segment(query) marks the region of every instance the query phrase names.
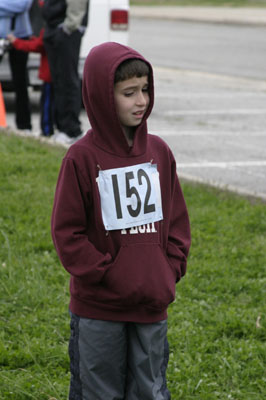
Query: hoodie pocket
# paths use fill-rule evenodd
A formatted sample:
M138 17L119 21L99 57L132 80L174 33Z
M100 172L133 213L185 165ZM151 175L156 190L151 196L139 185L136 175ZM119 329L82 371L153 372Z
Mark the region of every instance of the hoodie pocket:
M103 291L101 294L101 301L107 301L112 304L122 307L126 306L130 307L142 304L153 309L162 310L166 308L175 298L175 293L176 273L170 264L165 253L159 244L144 244L125 245L121 248L114 262L108 269L105 274L103 281Z

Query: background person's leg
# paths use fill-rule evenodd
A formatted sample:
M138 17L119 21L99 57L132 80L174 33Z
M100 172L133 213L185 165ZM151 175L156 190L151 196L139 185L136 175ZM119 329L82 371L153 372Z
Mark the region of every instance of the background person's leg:
M79 53L81 41L81 33L78 31L74 31L71 35L63 34L62 40L59 48L58 46L59 53L57 54L58 66L60 73L58 73L58 79L59 81L57 86L58 92L58 108L57 108L61 131L66 133L69 137L78 137L81 133L81 126L79 116L81 108L81 82L78 73Z
M30 102L28 92L28 78L27 67L28 53L21 51L12 48L9 52L9 61L11 70L12 78L14 84L16 97L16 124L18 129L27 129L31 130L31 117Z
M76 31L69 35L68 35L58 28L52 36L45 39L45 46L47 53L53 82L54 96L54 111L55 123L59 131L64 133L71 137L78 137L81 133L81 129L79 117L81 106L81 88L80 79L78 74L79 52L82 36L80 32Z

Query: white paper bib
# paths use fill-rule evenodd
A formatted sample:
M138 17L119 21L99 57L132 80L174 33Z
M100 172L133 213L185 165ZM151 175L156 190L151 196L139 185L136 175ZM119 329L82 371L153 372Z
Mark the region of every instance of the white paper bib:
M97 180L100 194L102 217L106 230L113 230L124 229L155 222L163 219L161 195L159 176L156 164L146 163L136 165L123 168L118 168L106 170L100 170Z

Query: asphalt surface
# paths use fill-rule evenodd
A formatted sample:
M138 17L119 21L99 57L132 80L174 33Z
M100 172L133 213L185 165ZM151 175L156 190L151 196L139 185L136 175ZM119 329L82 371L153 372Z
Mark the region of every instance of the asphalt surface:
M179 15L173 13L167 18L161 18L162 12L158 13L158 18L147 18L141 9L143 18L131 15L130 45L138 50L150 61L155 68L156 99L154 109L148 121L149 131L162 136L174 152L177 163L177 170L180 177L206 183L239 193L266 199L266 89L265 70L266 54L264 50L265 27L260 23L252 25L244 19L243 13L238 15L238 24L235 23L236 17L226 24L218 24L209 18L205 22L192 20L192 14L187 14L187 20L177 20ZM256 10L258 15L265 15L265 10ZM223 15L219 14L219 19L224 20ZM225 11L215 8L219 13Z
M244 79L240 77L211 73L174 68L155 68L155 77L159 83L155 107L150 119L149 128L160 135L167 141L174 152L177 162L178 176L192 180L205 183L242 194L257 197L266 200L266 113L265 109L266 99L266 79ZM171 21L180 21L216 24L229 24L233 26L266 27L266 8L196 7L131 7L131 16L137 20L146 19L161 19ZM167 58L162 56L161 67ZM252 62L252 57L245 62Z
M153 66L181 69L186 71L191 70L199 72L215 73L221 75L233 76L265 81L266 50L266 26L207 23L191 21L181 21L164 19L142 18L131 17L129 37L129 42L131 46L137 50L149 60Z
M259 197L266 200L266 113L265 109L266 99L266 82L245 79L197 72L162 68L155 68L156 99L154 108L148 123L149 131L159 135L167 142L174 153L177 164L178 176L191 180L205 183L242 194Z

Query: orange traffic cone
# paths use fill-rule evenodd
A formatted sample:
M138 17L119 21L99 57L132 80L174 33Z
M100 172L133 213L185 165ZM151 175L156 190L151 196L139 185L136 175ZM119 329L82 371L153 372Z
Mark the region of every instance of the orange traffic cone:
M0 84L0 127L7 127L6 118L6 114L4 100L2 91L1 82Z

